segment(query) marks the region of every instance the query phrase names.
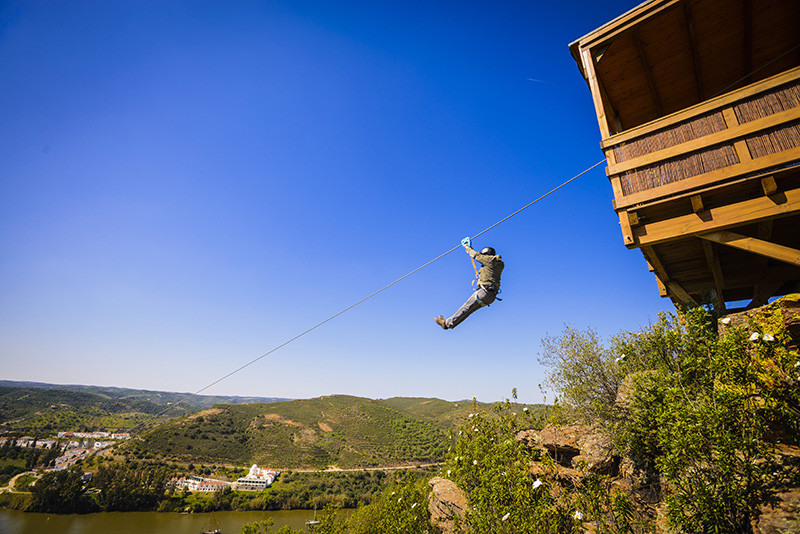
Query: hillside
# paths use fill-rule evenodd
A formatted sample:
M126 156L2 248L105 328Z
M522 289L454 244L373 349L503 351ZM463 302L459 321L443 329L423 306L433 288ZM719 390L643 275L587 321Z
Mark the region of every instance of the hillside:
M148 421L188 395L183 393L149 391L120 388L74 385L62 386L41 383L0 381L0 428L18 434L27 434L45 436L58 431L79 430L127 430L142 422ZM220 402L234 403L255 402L269 402L282 399L208 396L197 396L189 399L165 413L161 419L188 414Z
M52 389L0 387L0 427L4 430L16 433L44 436L63 430L123 430L131 428L140 421L151 419L164 407L146 400L136 399L111 399L90 393Z
M455 403L434 399L404 399L375 400L343 395L335 395L318 398L265 404L237 405L218 405L211 409L167 422L148 432L128 445L126 450L139 458L164 458L182 461L244 465L255 463L280 467L322 467L333 465L343 468L365 466L384 466L417 462L440 461L447 448L447 430L464 421L473 408L470 400Z

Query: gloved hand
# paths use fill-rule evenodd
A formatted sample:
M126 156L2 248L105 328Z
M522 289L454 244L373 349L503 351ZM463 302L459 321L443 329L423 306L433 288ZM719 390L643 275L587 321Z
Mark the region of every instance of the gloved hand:
M466 238L462 239L461 243L464 247L471 248L471 239L468 237L464 237Z

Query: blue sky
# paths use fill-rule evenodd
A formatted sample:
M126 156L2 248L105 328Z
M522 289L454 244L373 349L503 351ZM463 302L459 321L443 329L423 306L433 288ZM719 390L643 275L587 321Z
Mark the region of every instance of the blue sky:
M0 2L0 358L4 379L88 384L194 392L474 235L602 158L599 133L589 91L568 51L569 43L637 5L638 0L599 2L357 2L49 1ZM452 314L469 295L473 270L466 253L457 251L216 386L206 393L304 398L338 392L369 397L420 396L488 401L506 398L515 386L524 402L540 402L544 370L537 362L541 339L570 325L595 328L604 336L641 327L672 305L661 297L640 253L624 248L602 166L477 239L476 246L493 245L505 260L502 301L477 313L454 331L441 331L432 317Z

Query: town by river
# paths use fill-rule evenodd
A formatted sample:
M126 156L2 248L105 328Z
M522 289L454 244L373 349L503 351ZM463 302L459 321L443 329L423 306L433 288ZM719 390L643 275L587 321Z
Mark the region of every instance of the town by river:
M27 513L9 510L0 510L0 534L140 534L144 532L151 534L198 534L202 531L209 529L212 522L216 523L223 534L239 534L243 525L270 518L274 520L275 529L287 524L295 529L305 528L305 522L314 517L314 512L306 510L255 512L215 512L211 514L189 514L149 512L106 512L80 515L76 514L61 515L53 514Z

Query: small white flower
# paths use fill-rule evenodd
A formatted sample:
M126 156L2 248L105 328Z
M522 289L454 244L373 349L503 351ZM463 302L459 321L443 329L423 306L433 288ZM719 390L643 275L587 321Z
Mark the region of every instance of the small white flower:
M473 465L477 465L478 461L477 463L477 460L473 460Z
M800 367L800 361L798 361L794 366L795 368Z
M447 473L448 476L452 475L451 474L451 470L448 470Z
M753 342L757 341L759 338L759 333L755 332L749 337L749 339L752 343Z
M395 493L394 490L391 494L392 496L396 494Z
M473 429L476 433L477 432L480 430L476 427L473 427Z
M459 436L462 435L462 431L459 431L459 435L458 433Z
M413 509L417 506L418 502L417 504L416 502L412 504L411 508Z
M771 342L775 340L774 336L770 334L764 334L763 339L764 341Z
M398 503L402 501L402 497L398 498L398 502L397 500Z
M574 515L574 518L579 521L583 519L583 514L579 511L577 509Z
M508 512L502 517L502 521L506 521L510 516L511 515L510 512Z
M721 322L726 325L728 325L731 323L731 319L730 317L726 317L722 319L721 318Z
M469 419L470 417L470 419L474 417L474 414L470 413L468 416Z
M542 485L542 481L537 478L535 482L533 484L533 489L535 489Z
M527 412L528 410L527 406L526 408L525 406L523 409L523 412Z

